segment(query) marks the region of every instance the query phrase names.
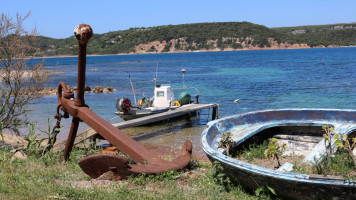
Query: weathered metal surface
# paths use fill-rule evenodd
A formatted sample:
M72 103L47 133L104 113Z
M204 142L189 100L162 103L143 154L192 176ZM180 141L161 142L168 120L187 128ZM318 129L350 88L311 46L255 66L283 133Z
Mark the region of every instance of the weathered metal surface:
M154 174L163 172L169 170L179 170L184 168L189 164L192 151L192 145L190 141L186 141L182 149L182 155L171 162L162 160L152 152L148 151L144 146L134 140L118 129L91 111L85 103L84 96L85 77L86 53L86 49L87 43L92 35L92 28L88 25L81 24L76 28L74 32L79 44L78 69L78 78L77 95L74 101L74 94L69 90L64 82L60 82L57 93L58 99L58 107L64 111L66 116L68 114L73 117L72 123L64 151L63 157L68 160L74 142L80 121L83 121L87 124L108 141L119 149L123 153L137 164L128 164L128 160L124 157L104 154L94 155L83 159L79 164L88 175L95 178L110 170L115 173L118 179L125 178L129 175L133 175L142 173L149 174Z
M137 175L143 173L148 174L146 175L161 173L168 170L180 170L185 168L190 161L190 155L192 151L192 145L190 141L186 141L186 142L183 146L182 152L182 156L180 156L174 160L170 162L162 160L158 162L150 162L147 164L135 165L137 164L129 164L128 159L118 155L110 154L105 153L101 154L92 155L85 158L79 162L80 167L82 168L84 172L93 178L97 178L104 173L115 168L115 171L112 171L117 175L116 179L122 179L128 176L133 175Z
M234 181L249 189L256 189L263 186L268 186L274 189L278 195L293 199L331 199L335 198L346 199L356 199L356 183L345 180L340 180L321 178L315 178L305 174L292 173L274 170L258 166L235 159L227 156L216 146L223 132L231 132L232 136L236 142L236 145L241 145L244 141L261 132L272 127L301 126L306 127L321 126L328 124L334 127L336 132L340 134L350 134L356 131L356 110L311 109L282 109L280 110L272 110L252 112L240 115L236 115L211 122L208 124L208 128L203 131L202 139L203 149L212 161L218 161L223 166L226 173ZM320 159L324 156L325 152L324 140L321 140L311 151L307 157L306 162L312 157L317 157Z

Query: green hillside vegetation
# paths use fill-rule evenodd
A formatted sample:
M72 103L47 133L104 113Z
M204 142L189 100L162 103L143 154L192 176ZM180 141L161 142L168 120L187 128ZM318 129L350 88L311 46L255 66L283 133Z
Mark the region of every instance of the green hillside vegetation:
M312 47L317 46L327 46L331 45L342 46L352 46L356 45L356 23L351 23L347 24L337 24L329 25L307 26L275 28L272 29L283 34L287 34L290 41L292 41L295 43L305 43Z
M273 45L286 44L306 44L312 47L319 46L327 46L331 45L344 46L356 45L356 24L344 24L313 26L308 26L277 28L268 28L264 26L246 22L221 22L219 23L203 23L176 25L172 25L143 28L132 28L128 30L108 32L103 34L94 34L88 45L88 54L109 54L132 53L147 53L178 52L204 50L232 50L245 49L253 47L258 48L268 48ZM42 36L38 36L44 56L59 55L73 55L77 54L77 42L74 36L64 39L55 39Z

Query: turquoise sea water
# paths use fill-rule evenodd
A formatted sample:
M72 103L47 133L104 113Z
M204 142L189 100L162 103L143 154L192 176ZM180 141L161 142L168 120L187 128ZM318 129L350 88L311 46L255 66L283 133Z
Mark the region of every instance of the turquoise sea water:
M124 55L100 56L93 56L87 57L87 63L86 84L92 87L99 85L114 87L117 91L110 94L87 94L84 99L91 109L105 119L109 119L114 117L116 98L124 96L133 99L129 78L129 74L133 81L144 80L152 80L156 73L156 67L158 62L158 80L171 80L173 87L182 87L182 75L180 71L182 68L186 69L185 78L185 86L190 87L196 87L200 92L200 103L220 103L220 117L230 116L235 114L258 110L284 108L333 108L356 109L356 47L349 48L334 48L312 49L284 50L243 51L227 52L209 52L166 54ZM76 85L77 77L77 58L47 58L44 64L50 68L56 67L56 71L63 71L64 73L55 75L48 83L50 87L56 87L61 80L70 85ZM41 99L30 105L33 120L38 122L40 127L45 127L48 117L53 117L57 103L56 96L49 96ZM146 84L145 86L153 89L153 85ZM234 99L240 99L239 103L235 104ZM69 126L70 120L65 120L69 123L64 125ZM94 68L99 70L89 71ZM117 122L117 118L112 122Z

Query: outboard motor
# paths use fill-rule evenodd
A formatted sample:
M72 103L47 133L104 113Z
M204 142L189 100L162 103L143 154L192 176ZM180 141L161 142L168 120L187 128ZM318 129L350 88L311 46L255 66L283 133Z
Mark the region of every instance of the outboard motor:
M131 103L130 99L128 98L120 97L122 98L118 98L116 103L116 107L118 111L124 113L128 113L128 112L132 106Z

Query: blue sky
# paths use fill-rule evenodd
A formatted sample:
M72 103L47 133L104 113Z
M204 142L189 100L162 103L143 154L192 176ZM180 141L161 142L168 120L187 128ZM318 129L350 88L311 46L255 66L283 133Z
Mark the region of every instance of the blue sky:
M91 25L95 33L102 33L119 30L124 30L135 27L147 27L172 24L172 25L189 23L210 22L223 22L246 21L270 27L278 27L327 24L356 22L356 0L246 0L181 0L177 1L161 0L138 0L132 1L110 0L89 0L85 1L65 0L60 1L40 0L1 0L0 6L0 11L11 16L15 16L17 12L23 15L30 11L32 14L26 23L26 27L32 28L36 25L40 35L56 38L66 38L72 35L74 29L78 24L85 23Z

